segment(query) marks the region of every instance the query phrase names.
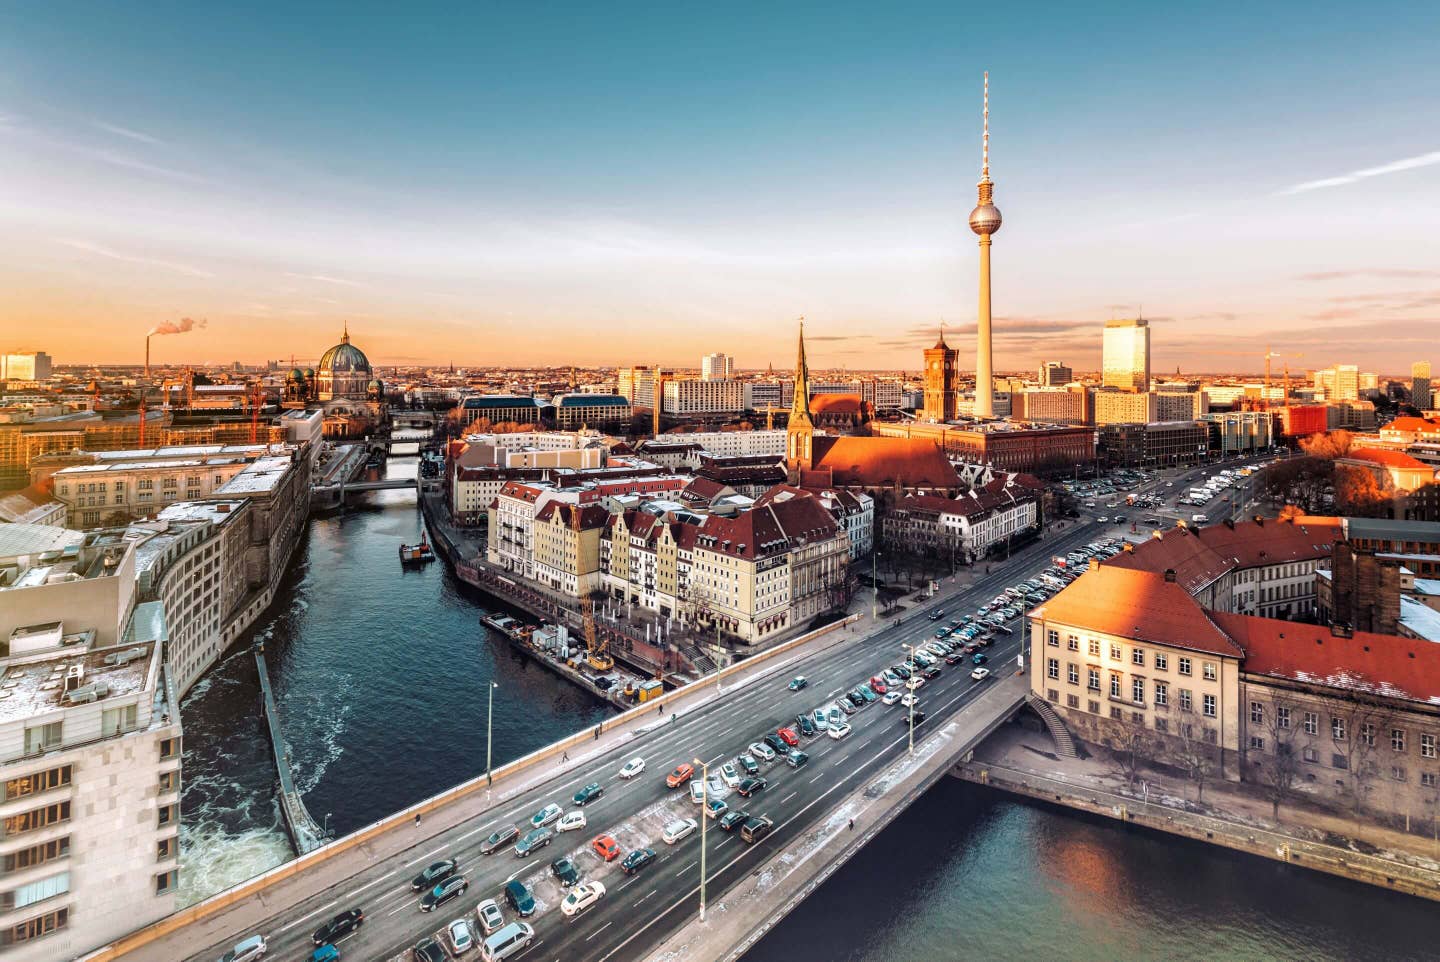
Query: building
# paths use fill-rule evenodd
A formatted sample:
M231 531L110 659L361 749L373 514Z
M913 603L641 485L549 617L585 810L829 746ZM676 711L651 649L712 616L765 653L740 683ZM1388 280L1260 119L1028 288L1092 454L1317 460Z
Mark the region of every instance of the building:
M1423 418L1401 415L1379 430L1379 437L1382 442L1394 444L1440 443L1440 419Z
M612 427L627 427L633 415L633 408L629 400L619 394L571 393L556 396L552 401L555 423L562 430L573 430L600 425Z
M737 380L667 380L663 384L663 411L665 415L682 418L727 417L737 415L745 409L743 383Z
M179 877L181 725L177 696L163 657L167 623L161 603L137 603L135 549L119 530L92 533L60 550L37 552L0 534L0 552L7 575L0 585L0 674L7 695L0 703L0 804L5 819L0 845L0 950L19 962L73 958L175 911Z
M1328 429L1329 414L1327 406L1322 404L1288 405L1277 411L1280 421L1280 429L1283 436L1291 438L1306 437L1314 434L1325 433Z
M1096 456L1095 429L1088 427L1068 426L1011 421L989 421L945 425L917 422L872 424L870 431L879 437L926 441L937 447L948 457L976 464L988 464L1003 471L1034 473L1058 470L1069 471L1075 466L1093 464Z
M1312 384L1319 390L1323 391L1328 401L1358 400L1360 396L1359 391L1359 368L1355 365L1335 365L1329 368L1312 372Z
M1431 366L1429 361L1417 361L1412 364L1411 369L1410 397L1412 405L1422 411L1429 409L1433 406L1433 398L1431 382Z
M701 380L733 380L735 372L734 357L721 353L712 353L701 358Z
M1232 411L1200 414L1197 419L1209 427L1211 450L1223 456L1238 455L1259 451L1271 447L1275 440L1272 433L1275 421L1270 411Z
M1427 464L1404 452L1378 448L1353 448L1346 456L1336 459L1336 464L1366 471L1374 477L1380 489L1404 495L1440 480L1440 473L1434 465Z
M968 494L953 498L924 495L910 495L897 502L885 516L882 527L882 549L887 552L921 553L949 560L952 566L972 563L1015 539L1039 531L1040 523L1038 490L1014 483L1012 479L1003 478L992 484L979 487Z
M1062 387L1042 387L1037 389L1031 388L1011 395L1012 415L1015 419L1043 424L1082 425L1093 423L1092 404L1093 393L1085 388L1069 389Z
M1038 370L1038 382L1040 386L1052 388L1063 387L1074 380L1072 368L1060 361L1046 361Z
M657 378L667 380L674 376L674 371L641 365L624 368L617 370L617 385L616 392L631 402L633 408L653 411L656 405L655 386Z
M174 502L210 497L257 460L280 452L269 446L250 445L160 448L149 451L92 453L89 464L76 464L56 470L51 478L56 498L66 505L68 525L80 529L117 524L154 514Z
M984 84L982 154L982 172L977 188L977 205L969 215L968 223L973 232L977 234L980 254L977 330L976 392L973 413L978 418L989 418L995 415L992 397L993 381L990 250L993 236L1002 226L1002 215L993 202L993 184L990 177L988 148L989 142L988 119L988 71Z
M667 433L653 439L645 444L678 443L696 446L702 453L717 457L767 457L777 461L785 456L786 429L767 429L763 430L707 431L688 431Z
M341 342L326 350L320 360L317 371L316 399L323 402L340 399L365 400L370 396L371 383L374 379L370 363L363 352L349 342L348 323L344 329Z
M20 490L0 495L0 524L21 524L64 527L67 515L67 505L58 500L41 485L32 485Z
M1367 432L1376 430L1376 416L1373 402L1366 400L1343 400L1330 402L1327 406L1327 424L1329 430L1343 430Z
M793 405L794 383L788 380L782 381L769 380L765 381L743 381L743 402L746 410L755 412L784 411Z
M48 380L52 375L52 359L46 352L21 352L0 355L0 380L9 381L23 381L30 382Z
M846 535L849 545L848 559L852 563L869 555L874 549L874 528L875 520L874 499L862 492L853 492L841 489L818 489L811 492L831 514L840 530Z
M469 395L461 404L462 418L466 424L473 424L477 421L484 420L492 424L509 423L530 424L539 423L542 404L539 400L530 396L501 394Z
M600 563L600 544L602 533L609 527L610 513L601 504L577 505L552 499L547 501L535 512L531 530L534 580L577 599L588 597L603 586Z
M924 352L924 405L921 415L928 420L938 422L952 421L957 417L958 367L958 351L948 347L944 340L942 328L936 345Z
M1207 425L1200 421L1109 424L1098 427L1097 455L1102 465L1110 467L1157 469L1202 463L1208 459L1210 433Z
M1128 320L1107 320L1103 333L1102 352L1102 387L1133 392L1148 392L1150 384L1151 345L1148 319L1139 318Z

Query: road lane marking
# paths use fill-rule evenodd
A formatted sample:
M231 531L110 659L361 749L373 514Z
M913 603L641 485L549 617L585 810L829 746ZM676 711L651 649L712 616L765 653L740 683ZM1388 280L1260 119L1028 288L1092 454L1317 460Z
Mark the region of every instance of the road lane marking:
M340 900L337 899L286 925L278 931L284 931L302 923L327 910L339 904Z
M642 903L657 893L658 889L652 889L651 891L632 904L632 907L637 907Z
M809 780L809 783L812 784L816 781L825 776L826 772L821 772L813 778Z
M585 939L587 942L593 939L611 925L613 924L613 920L606 923Z
M678 876L683 874L698 864L698 861L692 861L672 874L674 876Z
M409 863L409 867L412 867L432 858L435 855L443 851L447 848L447 844L443 844L432 851L416 860Z
M780 800L780 804L784 805L783 804L793 798L798 794L798 791L791 793Z
M397 874L399 870L395 869L383 876L365 885L353 890L341 898L348 900L356 896L361 892Z

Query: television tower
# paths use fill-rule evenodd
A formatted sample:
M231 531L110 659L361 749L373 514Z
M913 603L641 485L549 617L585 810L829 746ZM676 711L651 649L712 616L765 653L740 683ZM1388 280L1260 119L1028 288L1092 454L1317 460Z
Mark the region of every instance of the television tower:
M982 174L977 186L977 206L970 212L968 223L973 232L979 235L980 267L978 314L976 382L974 413L977 417L993 417L993 373L990 276L990 258L991 236L999 230L1002 220L1000 212L993 202L993 185L989 174L988 89L988 71L984 73L982 163Z

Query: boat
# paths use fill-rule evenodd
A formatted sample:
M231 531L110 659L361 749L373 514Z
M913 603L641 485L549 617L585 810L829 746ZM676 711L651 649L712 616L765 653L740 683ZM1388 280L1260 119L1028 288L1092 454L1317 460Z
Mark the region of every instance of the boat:
M399 549L399 556L402 564L422 564L434 560L434 553L425 536L422 532L422 541L414 545L400 544Z

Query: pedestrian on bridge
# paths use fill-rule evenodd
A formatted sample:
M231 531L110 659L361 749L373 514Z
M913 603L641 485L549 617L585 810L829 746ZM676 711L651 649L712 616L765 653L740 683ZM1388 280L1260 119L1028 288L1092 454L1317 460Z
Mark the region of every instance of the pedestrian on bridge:
M415 821L414 823L417 828L421 823L421 814L417 813L415 816Z

